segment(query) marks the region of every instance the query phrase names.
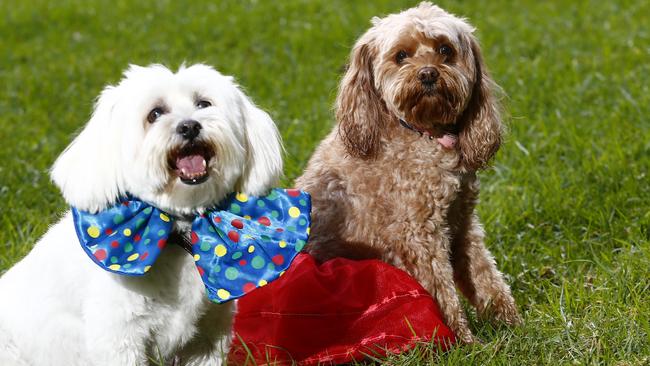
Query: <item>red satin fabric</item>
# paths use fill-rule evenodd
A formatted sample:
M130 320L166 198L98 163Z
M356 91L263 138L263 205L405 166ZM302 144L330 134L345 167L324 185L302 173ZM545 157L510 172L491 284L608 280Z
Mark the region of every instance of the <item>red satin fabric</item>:
M298 365L337 364L362 360L366 355L383 356L387 352L398 353L411 347L418 342L435 342L444 349L456 342L453 333L443 322L438 306L430 294L406 273L381 261L373 260L354 261L341 258L337 258L318 265L312 257L306 254L300 254L286 273L279 279L250 293L238 300L238 310L234 324L234 340L229 357L229 364L247 365L289 365L293 362ZM241 339L245 342L248 352L242 345ZM250 360L251 356L255 359L255 364Z

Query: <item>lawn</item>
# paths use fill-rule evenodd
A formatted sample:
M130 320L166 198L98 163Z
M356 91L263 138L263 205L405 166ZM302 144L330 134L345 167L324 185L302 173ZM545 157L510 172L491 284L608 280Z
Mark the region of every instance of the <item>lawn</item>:
M432 356L427 347L383 361L388 365L464 364L600 364L643 365L650 364L650 41L650 1L447 1L438 3L450 11L468 18L475 25L493 76L507 94L509 135L491 170L482 173L483 189L479 209L488 234L487 241L512 287L526 324L516 329L499 328L472 318L472 329L485 343ZM23 256L67 206L57 190L49 181L47 169L89 116L94 98L105 84L119 81L121 71L129 64L163 63L175 68L184 62L206 62L237 78L254 100L271 114L282 132L287 151L284 185L289 185L301 172L314 148L332 126L332 105L341 71L353 41L366 29L372 16L386 14L414 5L415 1L160 1L153 3L135 0L0 1L0 271L4 271Z

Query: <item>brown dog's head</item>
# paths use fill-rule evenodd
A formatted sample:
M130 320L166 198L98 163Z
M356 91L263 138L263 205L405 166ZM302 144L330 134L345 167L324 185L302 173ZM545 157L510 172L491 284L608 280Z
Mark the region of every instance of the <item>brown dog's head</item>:
M461 163L465 169L472 170L483 168L499 148L502 131L498 104L492 93L492 89L498 87L490 78L484 65L478 44L472 33L474 29L465 21L426 1L416 7L381 19L374 18L372 27L357 42L352 52L349 67L341 82L336 111L340 134L350 155L367 159L378 152L380 138L387 124L403 120L420 130L437 132L454 131L458 133Z

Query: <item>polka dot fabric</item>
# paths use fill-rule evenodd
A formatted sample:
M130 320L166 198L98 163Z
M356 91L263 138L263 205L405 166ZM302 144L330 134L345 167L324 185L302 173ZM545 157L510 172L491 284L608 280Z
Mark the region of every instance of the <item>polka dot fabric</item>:
M308 239L311 205L309 194L296 190L275 189L266 197L253 197L242 194L233 194L219 210L211 211L195 220L192 229L192 248L199 271L206 286L208 297L214 301L220 302L239 297L278 278L289 266L295 257L304 247Z
M206 287L207 296L214 302L222 303L239 297L278 278L308 242L311 207L310 196L305 192L289 189L273 189L268 196L260 197L247 196L241 193L229 195L217 208L197 216L193 221L191 234L192 252L199 273ZM111 272L128 275L142 275L149 270L164 247L173 225L171 216L137 199L129 198L106 210L93 214L72 208L76 231L82 246L92 260L101 267Z

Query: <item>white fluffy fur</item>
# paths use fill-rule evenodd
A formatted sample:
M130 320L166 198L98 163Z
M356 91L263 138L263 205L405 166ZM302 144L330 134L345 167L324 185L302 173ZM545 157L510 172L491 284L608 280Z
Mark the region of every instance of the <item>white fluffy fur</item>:
M176 74L159 64L147 67L131 66L118 85L106 87L99 97L90 121L53 165L51 176L69 204L84 210L96 211L111 205L121 195L128 192L168 212L178 215L201 211L219 201L229 192L242 191L251 194L262 194L275 184L282 170L281 148L276 126L267 114L259 109L237 88L232 79L205 65L182 67ZM149 273L142 277L128 277L110 273L97 266L83 251L76 236L70 213L66 213L35 246L31 253L0 278L0 365L146 365L150 357L179 355L184 365L220 365L229 345L233 304L216 305L207 300L202 282L190 255L177 245L168 245ZM188 185L181 182L167 163L168 151L183 142L175 131L177 124L188 119L197 120L202 126L200 138L215 147L215 155L208 164L209 179L198 185ZM151 109L162 104L169 110L152 125L145 119ZM197 98L208 100L213 105L202 110L196 107ZM189 223L179 220L175 229L186 234Z

